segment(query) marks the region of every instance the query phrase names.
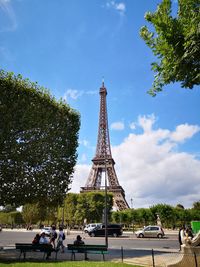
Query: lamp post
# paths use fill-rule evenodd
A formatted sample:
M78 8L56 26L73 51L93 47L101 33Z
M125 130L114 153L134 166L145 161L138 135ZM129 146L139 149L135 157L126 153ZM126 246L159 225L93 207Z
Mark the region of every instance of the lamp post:
M65 206L63 202L62 213L62 226L64 230L64 206Z
M133 207L133 199L131 197L130 201L131 199L131 210Z
M105 210L104 214L105 222L105 244L107 248L108 246L108 228L107 230L108 223L107 208L107 160L105 157Z

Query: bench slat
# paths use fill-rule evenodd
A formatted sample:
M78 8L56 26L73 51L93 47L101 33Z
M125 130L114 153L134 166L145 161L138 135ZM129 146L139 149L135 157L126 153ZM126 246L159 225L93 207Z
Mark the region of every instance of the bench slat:
M75 261L75 253L85 253L85 258L87 253L88 255L89 253L94 254L101 254L103 256L103 260L105 260L103 255L108 253L108 249L106 245L85 245L87 244L79 245L69 244L67 245L68 247L68 251L69 249L72 253L72 259L73 257Z
M15 245L16 249L19 249L20 250L20 254L19 258L20 258L22 253L24 256L24 260L26 257L26 252L34 251L37 252L43 252L44 254L43 259L45 255L46 254L50 252L55 252L56 254L55 259L57 259L57 253L58 251L53 249L52 247L47 244L40 244L24 243L16 243Z

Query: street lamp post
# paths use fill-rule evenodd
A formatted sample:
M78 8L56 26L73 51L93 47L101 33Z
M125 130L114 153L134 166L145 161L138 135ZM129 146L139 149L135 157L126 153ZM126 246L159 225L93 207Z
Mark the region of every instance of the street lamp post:
M131 197L130 201L131 199L131 210L133 207L133 199Z
M107 207L107 161L105 158L105 210L104 214L105 222L105 244L107 248L108 246L108 228L107 230L108 222Z
M62 226L64 230L64 205L63 203L62 212Z

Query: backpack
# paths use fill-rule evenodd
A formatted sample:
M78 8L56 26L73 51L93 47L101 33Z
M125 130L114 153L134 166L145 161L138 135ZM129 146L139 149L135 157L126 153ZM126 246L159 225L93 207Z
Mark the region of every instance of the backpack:
M65 240L65 234L63 232L62 240Z
M56 240L57 236L57 232L56 231L53 235L53 239L54 237Z

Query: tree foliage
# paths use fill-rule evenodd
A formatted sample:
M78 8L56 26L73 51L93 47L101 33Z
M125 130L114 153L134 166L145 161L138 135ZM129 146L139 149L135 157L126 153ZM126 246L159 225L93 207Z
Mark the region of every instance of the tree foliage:
M193 203L193 208L197 210L200 210L200 201L197 201Z
M8 225L12 227L16 226L17 224L18 226L23 223L24 223L21 212L17 211L7 212L1 211L0 214L0 224L4 225Z
M152 69L155 73L155 76L152 88L148 91L151 95L155 96L157 92L162 91L163 86L172 82L181 82L181 86L185 88L193 88L194 85L200 85L200 0L178 0L179 6L177 16L173 18L171 7L171 0L162 0L161 4L159 4L157 9L154 13L148 12L145 15L145 19L154 26L154 31L150 31L147 26L143 26L140 31L140 35L151 49L154 54L158 59L158 61L152 63Z
M56 224L57 222L57 215L58 207L56 206L47 206L46 207L45 202L39 202L37 203L29 204L25 204L22 209L22 215L24 222L28 225L34 224L43 225L41 224L47 225Z
M48 92L45 88L41 87L27 79L23 79L21 75L16 76L12 73L7 73L1 70L0 73L0 205L4 206L9 204L16 207L27 203L32 203L40 201L54 205L62 202L69 188L72 179L73 169L75 165L77 157L76 151L78 144L78 133L80 125L80 121L79 114L62 101L56 101Z
M162 223L164 219L164 221L166 225L166 226L170 226L171 222L173 222L174 214L174 208L171 206L167 204L158 204L156 205L155 205L151 207L150 208L151 211L154 216L154 218L156 218L158 214L161 220ZM156 219L155 220L156 222Z
M38 203L36 204L27 204L23 206L22 213L23 220L24 220L26 224L30 224L31 225L33 223L37 223L39 220L39 212ZM46 215L44 209L43 213Z
M71 227L75 225L83 225L85 218L87 222L87 223L96 222L102 222L105 204L105 194L100 192L90 192L88 193L83 193L79 194L71 193L67 194L65 201L64 207L63 207L59 209L58 215L58 219L61 223L62 219L62 214L63 216L62 209L64 208L64 218L65 224L66 224ZM107 207L108 216L110 219L113 203L113 195L109 193L108 192Z
M193 202L193 208L187 209L183 209L183 205L179 204L175 207L171 206L167 204L158 204L148 208L129 209L122 211L112 212L112 218L114 222L121 223L125 225L131 225L131 227L142 227L146 225L152 225L157 224L157 215L159 215L163 227L166 228L171 227L169 228L179 227L182 225L189 225L192 220L200 221L200 209L198 209L198 205L196 208L195 204L200 202Z

